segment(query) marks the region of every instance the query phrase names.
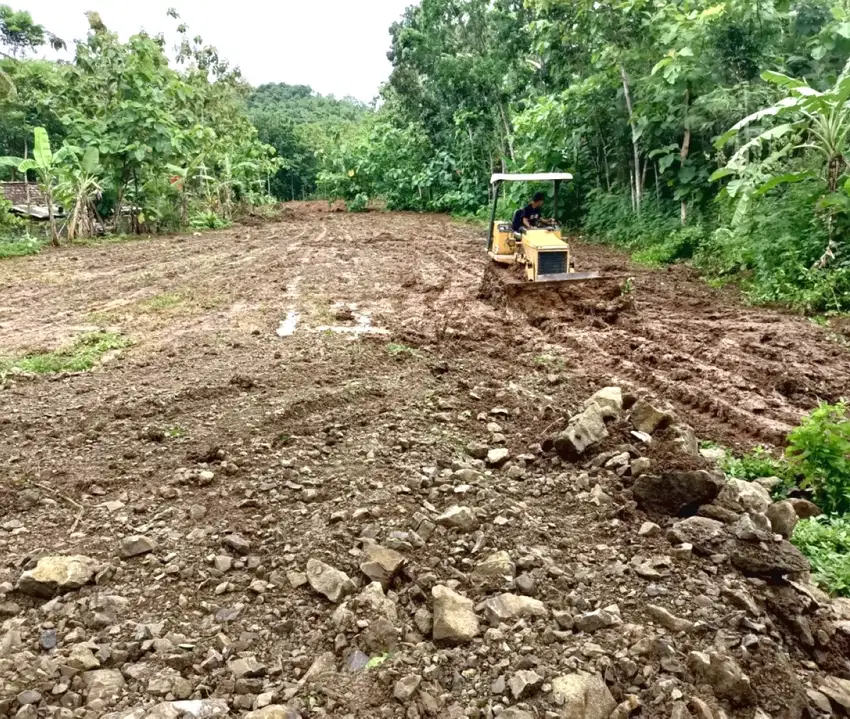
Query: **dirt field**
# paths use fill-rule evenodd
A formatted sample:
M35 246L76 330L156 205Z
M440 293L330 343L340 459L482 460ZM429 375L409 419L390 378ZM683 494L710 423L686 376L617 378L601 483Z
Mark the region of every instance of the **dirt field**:
M643 705L634 716L664 717L697 695L729 716L803 716L807 700L802 688L821 676L810 651L792 643L778 625L761 636L775 643L747 664L758 701L741 708L703 690L670 660L637 660L645 674L620 680L622 630L567 640L527 619L467 650L433 648L418 617L433 584L450 582L477 601L487 594L466 585L470 569L491 553L504 549L537 587L529 592L550 605L589 609L619 602L627 626L640 623L647 582L626 571L636 555L670 550L664 538L637 540L622 529L642 517L578 500L588 482L556 459L536 457L536 445L557 432L590 394L611 384L666 400L700 438L743 449L758 443L775 444L819 399L835 401L850 387L848 340L803 318L745 305L734 291L712 289L684 268L652 272L629 265L619 251L576 244L576 268L627 271L634 289L614 310L583 289L554 306L542 298L501 308L477 298L485 263L480 231L438 216L330 213L304 203L287 208L283 220L195 236L159 238L57 251L0 264L0 357L52 350L93 329L120 332L133 342L90 373L34 378L9 376L0 396L0 598L41 553L87 555L111 566L98 582L44 613L38 600L9 591L3 630L19 632L4 652L0 630L0 716L15 716L20 691L38 690L42 703L93 717L187 697L224 699L235 716L270 702L290 705L291 716L493 716L494 708L520 705L513 716L562 716L545 691L552 677L581 667L604 673L618 704L633 693ZM399 635L382 637L374 622L350 626L329 602L289 577L314 556L358 578L364 537L400 548L410 565L391 585ZM123 669L125 683L114 701L94 701L81 677L36 668L46 625L58 628L59 651L90 641L100 667ZM702 559L685 597L659 590L654 601L698 621L703 607L692 602L712 584L745 582ZM440 527L424 547L408 531L453 504L476 505L480 527L470 535ZM459 475L469 442L504 444L519 461L514 472L490 469ZM546 679L542 695L490 686L530 668ZM119 558L122 536L154 537L157 549L141 557ZM335 680L303 686L304 672L327 651ZM392 658L367 674L346 671L354 650ZM418 695L394 700L394 682L409 673L423 677ZM242 654L258 657L264 669L240 675L228 662ZM713 644L712 633L680 640L676 656ZM96 603L107 592L127 601L108 611ZM235 531L251 545L243 551L222 540Z

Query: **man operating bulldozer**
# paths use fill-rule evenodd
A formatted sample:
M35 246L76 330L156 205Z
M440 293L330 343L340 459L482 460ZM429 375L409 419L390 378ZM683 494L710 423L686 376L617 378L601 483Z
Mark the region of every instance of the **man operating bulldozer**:
M536 227L541 224L541 212L545 199L545 193L539 192L534 195L531 202L525 207L516 211L513 218L512 228L514 233L521 234L524 230Z

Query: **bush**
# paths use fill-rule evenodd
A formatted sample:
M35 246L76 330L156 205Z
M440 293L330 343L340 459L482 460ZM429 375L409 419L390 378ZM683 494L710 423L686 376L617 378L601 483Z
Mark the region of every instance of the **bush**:
M785 460L774 458L766 448L759 446L740 458L728 455L722 466L723 471L729 476L750 481L758 478L773 477L786 478L789 474L789 468Z
M819 517L802 521L796 526L792 541L808 558L812 565L815 580L827 591L833 594L850 596L850 517Z
M789 436L789 445L785 451L791 471L803 478L800 483L801 488L812 490L815 503L827 514L845 514L850 512L850 423L845 402L834 405L822 404L807 417Z

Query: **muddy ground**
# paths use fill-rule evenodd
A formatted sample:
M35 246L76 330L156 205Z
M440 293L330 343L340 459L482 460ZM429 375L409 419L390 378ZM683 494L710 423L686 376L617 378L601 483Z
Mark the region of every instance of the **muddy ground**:
M850 355L845 338L798 316L746 305L733 289L714 290L687 268L641 270L613 249L575 243L577 270L602 269L631 276L626 293L585 287L501 306L478 297L486 264L480 230L439 216L373 213L350 215L307 204L288 206L280 219L196 236L165 237L55 251L0 263L0 356L55 350L86 330L118 331L133 342L91 372L53 377L7 377L0 398L0 597L13 603L0 620L18 635L0 647L0 716L16 716L23 690L39 691L40 717L58 706L76 716L94 717L187 697L222 699L236 717L272 701L304 716L491 716L510 705L532 716L562 716L547 692L551 678L581 668L605 673L617 703L639 695L635 716L666 716L695 695L729 716L804 716L802 688L818 685L818 664L779 630L763 632L788 658L780 670L752 674L758 700L741 707L711 693L668 662L625 681L605 672L616 664L623 636L552 638L530 618L461 650L426 642L416 612L428 606L431 585L448 583L478 601L488 593L469 584L469 571L485 556L504 549L537 586L529 591L555 608L590 609L618 601L628 627L645 618L640 609L648 582L628 573L633 556L669 542L638 538L632 531L645 518L585 503L580 469L539 454L538 443L557 432L590 394L610 384L666 401L699 437L739 449L775 443L819 400L836 401L850 386ZM388 589L399 609L398 638L369 637L369 621L346 629L329 601L281 573L303 571L308 558L320 558L361 583L362 539L392 539L410 564ZM86 587L49 611L11 586L44 553L87 555L110 567L96 587ZM58 627L58 653L89 641L101 667L122 669L125 683L112 702L92 704L84 677L43 667L39 632ZM422 547L401 533L454 504L474 506L480 518L474 535L440 527ZM743 577L700 558L685 596L670 594L670 609L686 615L706 608L688 601L716 582L744 583ZM518 471L474 466L467 482L445 479L464 468L470 441L509 448ZM303 688L297 681L323 652L335 653L338 677ZM497 679L533 667L546 684L514 696ZM345 670L354 650L381 657L388 648L391 659L364 674ZM158 546L141 557L120 558L120 539L145 534ZM90 620L96 598L106 593L128 600L104 619ZM226 663L239 654L258 658L264 669L242 677ZM422 678L412 698L393 698L394 682L409 673ZM251 545L243 554L221 540L235 531ZM719 643L716 635L679 646L679 652ZM748 669L777 661L769 652L752 660ZM232 555L233 565L215 563L218 555ZM783 713L791 697L800 711Z

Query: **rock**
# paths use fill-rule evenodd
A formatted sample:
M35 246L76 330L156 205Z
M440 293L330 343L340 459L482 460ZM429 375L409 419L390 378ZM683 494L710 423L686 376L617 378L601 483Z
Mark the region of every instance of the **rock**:
M519 670L509 680L508 685L515 700L519 701L532 695L539 689L543 682L543 677L539 676L534 670Z
M628 695L624 701L619 704L611 714L609 719L628 719L635 711L641 707L641 699L636 695Z
M789 573L806 572L810 571L810 566L808 561L797 548L785 540L780 543L771 543L735 542L726 552L729 556L732 563L738 570L745 574L760 576L767 578L780 578Z
M266 671L266 667L262 664L254 656L232 659L228 664L228 669L235 678L253 678L265 676Z
M251 546L250 542L240 535L238 534L231 534L226 536L223 541L224 545L233 550L237 554L244 556L246 556L250 553Z
M154 707L151 715L146 715L144 719L152 719L178 717L182 719L217 719L229 716L229 704L223 700L209 700L194 700L167 702Z
M121 548L120 553L123 558L131 558L153 552L157 549L157 543L153 540L141 535L136 535L123 538L121 542Z
M590 502L597 506L600 506L612 503L613 499L610 495L606 494L600 485L596 484L590 493Z
M83 678L87 691L87 703L91 705L98 701L108 705L119 698L126 684L125 680L121 672L115 669L100 669L84 672Z
M577 459L593 445L608 437L608 433L604 419L604 413L598 404L592 403L583 412L571 418L568 427L555 439L554 446L559 456L563 459L573 461Z
M675 616L663 607L654 605L648 605L647 610L651 618L658 624L672 632L676 633L683 632L689 632L693 630L694 626L693 622Z
M782 485L783 480L777 477L764 477L760 478L753 479L754 482L762 487L772 494L776 488Z
M78 644L73 646L69 655L67 662L68 666L81 671L86 671L96 669L100 666L100 662L95 656L91 647L85 644Z
M638 534L642 537L653 537L658 536L662 534L662 530L660 526L652 522L644 522L640 528Z
M301 714L295 710L282 705L270 705L261 709L247 713L244 719L301 719Z
M699 449L700 456L717 464L719 464L725 461L727 454L726 450L721 447L709 447Z
M311 587L318 593L323 595L331 601L337 603L345 597L355 591L355 586L347 574L319 560L312 558L307 561L306 574Z
M489 444L478 442L471 442L466 446L466 450L469 455L475 459L483 460L487 457L489 449Z
M504 710L499 716L500 719L535 719L534 715L526 711L513 707Z
M813 503L805 499L799 498L793 498L786 501L791 503L799 519L801 520L815 517L823 514L822 510Z
M559 676L551 681L553 697L558 705L557 713L560 719L608 719L617 706L615 701L602 677L598 675L578 674Z
M691 697L690 702L692 712L696 715L696 719L722 719L718 716L716 716L714 712L708 704L703 700L697 697Z
M696 515L718 521L724 524L731 525L735 523L740 518L741 514L715 504L701 505Z
M479 524L476 515L469 507L454 505L433 520L439 525L459 529L467 532L475 530Z
M693 719L692 715L688 709L686 704L682 702L675 702L671 709L670 719Z
M662 475L643 475L636 480L633 487L633 494L640 507L653 512L675 516L694 514L699 506L713 501L725 486L722 475L700 470L691 472L675 472Z
M433 625L432 634L434 641L439 641L454 644L469 642L480 633L479 622L473 608L473 601L442 585L437 585L432 588L433 604Z
M478 605L476 609L483 612L491 623L496 625L502 622L515 620L523 618L539 617L544 618L548 616L549 612L544 603L534 598L508 593L504 593L498 596L490 598Z
M616 419L621 415L623 408L623 398L621 388L613 386L601 389L593 395L585 402L585 407L595 403L599 408L604 418L609 419Z
M632 477L637 478L650 472L652 465L652 460L648 457L640 457L631 461L631 471Z
M773 532L780 534L783 538L788 539L792 536L799 519L793 504L786 500L771 505L767 511L767 518L769 519Z
M704 673L705 679L713 688L716 696L728 700L734 704L743 705L752 703L754 696L749 678L743 672L738 664L730 657L712 653L709 657L709 666Z
M506 448L496 448L488 451L487 458L487 465L498 467L504 464L510 458L510 451Z
M718 521L702 517L692 517L677 522L668 530L667 537L672 544L691 544L696 552L703 555L710 555L715 553L719 545L723 543L728 537L724 525Z
M850 710L850 680L844 679L834 676L828 676L818 688L821 693L825 695L831 700L842 707L846 710Z
M575 626L577 630L584 632L591 633L606 628L622 624L619 606L615 604L608 607L583 614L575 618Z
M516 569L514 564L511 560L510 554L505 551L500 551L492 554L474 568L472 572L472 579L487 582L494 580L499 584L506 579L514 578Z
M828 715L832 714L832 706L826 695L818 691L808 689L806 692L809 699L819 710Z
M693 430L690 426L680 423L673 426L672 430L676 437L673 442L678 451L686 455L694 457L699 457L699 442Z
M735 478L729 478L716 499L719 505L732 509L737 509L758 514L764 514L772 502L769 492L763 487L758 484Z
M376 543L369 542L364 547L365 561L360 564L361 571L372 580L387 586L405 564L406 560L403 555L392 549L386 548Z
M37 597L48 598L52 597L58 593L64 593L78 589L92 582L101 565L93 559L85 556L50 556L39 559L35 568L23 573L18 583L18 588L22 593Z
M721 588L721 596L726 599L735 606L746 611L753 616L757 617L761 616L763 612L756 603L753 598L747 591L742 589L736 590L725 588Z
M420 686L422 679L421 675L409 675L398 680L395 685L393 694L396 699L403 702L410 700Z
M631 411L631 420L633 425L637 430L651 435L655 430L668 424L671 418L669 414L656 408L647 401L642 399L636 402Z
M383 587L380 582L373 582L366 587L355 599L353 603L356 607L368 609L372 617L383 617L393 625L398 619L398 610L395 602L385 595Z
M770 523L767 517L761 514L756 514L748 513L741 516L732 526L730 530L734 536L743 541L771 541L773 536Z

